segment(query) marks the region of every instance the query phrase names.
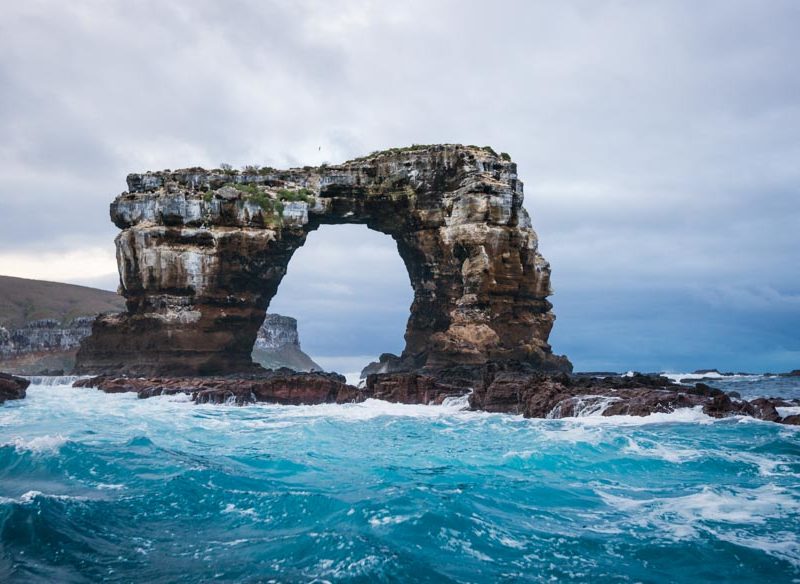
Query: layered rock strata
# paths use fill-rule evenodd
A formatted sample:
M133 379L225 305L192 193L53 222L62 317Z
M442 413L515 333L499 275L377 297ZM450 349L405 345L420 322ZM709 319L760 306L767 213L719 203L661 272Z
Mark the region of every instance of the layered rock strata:
M567 358L554 356L547 342L554 319L550 302L550 266L538 252L538 240L523 204L523 189L515 163L485 147L440 145L393 149L338 165L280 171L250 168L242 172L189 169L128 175L128 190L111 203L111 219L122 230L116 239L121 291L127 300L127 313L99 318L77 356L79 372L148 375L209 375L252 370L251 350L268 305L276 292L294 252L305 242L308 233L326 224L358 223L393 237L408 271L414 295L405 336L406 347L393 370L433 370L457 364L481 365L490 361L520 360L542 370L571 370Z
M0 368L11 373L26 375L68 375L73 371L77 352L83 339L91 334L92 326L96 316L81 316L64 323L54 319L41 319L28 322L24 326L9 330L0 326ZM253 361L267 369L287 368L304 372L321 370L320 366L311 359L301 348L296 319L278 314L267 314L258 332L252 353Z
M266 369L288 368L299 372L322 371L321 367L308 356L301 348L296 319L278 314L267 314L258 332L252 353L252 360Z
M28 322L24 326L10 330L0 327L0 368L20 374L63 374L72 370L81 340L90 334L95 316L81 316L64 323L54 319L41 319Z

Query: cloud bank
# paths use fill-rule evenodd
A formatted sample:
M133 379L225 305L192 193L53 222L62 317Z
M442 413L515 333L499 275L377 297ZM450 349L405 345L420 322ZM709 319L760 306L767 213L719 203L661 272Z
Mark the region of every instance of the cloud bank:
M796 268L800 246L800 83L794 55L800 54L800 4L792 1L625 2L502 2L492 7L472 1L192 2L30 1L4 7L0 40L0 273L117 287L107 203L122 190L127 172L220 163L288 166L342 161L381 148L414 143L459 142L491 145L514 156L526 185L526 203L553 271L557 320L551 342L581 369L679 368L782 369L800 367L800 278ZM400 350L411 293L391 239L329 228L311 236L314 253L299 251L272 307L299 317L304 346L314 355L336 358Z

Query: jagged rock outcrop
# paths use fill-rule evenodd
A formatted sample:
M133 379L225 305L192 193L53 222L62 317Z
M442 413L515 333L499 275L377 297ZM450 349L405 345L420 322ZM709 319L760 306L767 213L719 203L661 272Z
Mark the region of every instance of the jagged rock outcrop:
M360 374L360 379L367 379L370 375L379 374L385 374L396 371L401 371L403 368L403 359L400 357L391 353L382 353L379 357L378 361L370 363L363 368Z
M541 373L524 366L499 367L492 363L486 367L446 369L434 375L408 372L369 375L364 387L360 388L347 384L343 376L333 373L299 373L286 369L255 374L230 376L136 378L112 376L101 376L79 380L74 386L96 388L108 393L134 392L141 398L180 393L189 394L195 403L224 403L241 405L259 402L293 405L360 402L370 398L405 404L442 404L446 399L467 396L470 408L489 412L519 414L531 418L564 418L597 415L607 416L618 415L646 416L655 413L669 413L683 408L698 407L711 417L748 416L762 420L790 425L800 425L800 415L792 413L800 404L798 399L758 398L750 401L734 398L724 392L701 383L691 386L675 385L667 378L651 375L618 376L601 378ZM782 417L779 408L786 408Z
M330 403L344 403L364 400L367 396L353 386L346 384L344 377L338 374L321 372L299 373L286 369L269 371L254 375L243 375L235 378L207 377L130 378L126 377L102 376L79 380L74 383L75 387L97 388L107 393L135 392L141 398L182 393L189 395L195 403L227 403L241 405L258 402L292 405Z
M30 380L0 372L0 404L1 404L8 400L25 399L27 387L30 385Z
M116 239L122 293L127 299L127 313L99 318L77 357L80 372L147 374L213 374L249 371L253 366L250 354L259 327L294 252L305 242L307 234L325 224L359 223L393 237L408 270L414 294L404 350L397 368L429 370L464 363L476 364L517 359L546 370L570 370L567 359L553 355L547 341L554 319L550 302L550 266L538 252L538 240L522 203L523 189L515 163L485 147L438 145L389 150L339 165L285 170L206 171L201 168L128 175L128 189L111 204L111 218L122 231Z
M468 384L458 382L450 383L435 376L411 372L406 373L369 374L364 385L363 393L371 398L397 403L429 405L441 405L445 399L466 396L471 390Z
M760 398L749 401L732 397L719 389L700 383L693 386L677 385L665 377L654 375L611 376L607 377L573 376L562 374L544 374L524 368L502 367L491 364L483 370L483 376L468 399L472 409L494 412L518 414L531 418L561 418L590 415L612 416L617 415L645 416L655 413L669 413L683 408L700 407L705 414L719 418L739 415L792 425L800 423L800 416L780 417L777 407L798 407L800 400L786 400L778 398Z
M258 331L252 354L253 361L267 369L288 368L299 372L322 371L321 367L316 363L301 349L296 319L278 314L267 314L265 319Z

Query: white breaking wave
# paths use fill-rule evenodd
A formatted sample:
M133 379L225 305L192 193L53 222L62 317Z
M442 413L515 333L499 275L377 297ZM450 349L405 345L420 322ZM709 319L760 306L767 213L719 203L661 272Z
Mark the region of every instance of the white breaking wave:
M694 539L705 533L725 541L764 552L789 561L795 565L800 565L800 544L797 533L793 531L784 531L766 536L753 536L738 528L744 525L761 525L771 519L776 520L800 512L800 501L795 493L772 484L768 484L754 489L740 488L703 487L699 492L675 497L632 498L615 495L600 489L595 491L606 504L628 515L628 523L632 526L663 534L669 539L676 540Z
M243 408L262 409L269 410L272 418L285 419L323 417L354 421L368 420L380 417L402 417L435 418L456 414L464 416L474 415L479 416L485 413L464 411L468 404L468 395L457 398L445 398L443 405L405 404L394 403L375 399L370 399L357 403L304 405L292 406L268 404L257 404L245 406Z
M776 407L776 410L781 417L784 417L792 415L796 415L800 414L800 406L784 406L782 407Z
M719 420L703 413L701 405L689 408L681 408L669 413L652 413L646 416L619 415L611 416L604 416L600 413L578 417L570 417L558 419L562 422L591 426L641 426L668 423L696 423L709 424Z
M315 418L341 419L350 421L369 420L380 417L408 417L429 418L456 417L461 420L471 419L505 419L516 424L523 420L521 415L472 411L468 409L469 395L445 399L443 405L401 404L372 399L359 403L304 405L297 406L262 403L225 407L215 404L195 405L187 395L159 396L142 400L132 393L106 394L97 390L55 385L31 385L23 407L8 411L7 421L10 422L23 413L22 409L30 412L39 411L43 417L54 411L84 416L101 416L108 419L125 418L159 419L174 424L198 411L205 411L203 424L228 426L238 416L257 416L258 423L277 425L292 423L296 420ZM701 407L679 409L670 413L656 413L641 417L628 415L602 416L605 409L614 401L613 397L594 396L595 400L587 400L578 409L579 417L570 417L554 420L526 419L525 423L551 425L556 423L586 426L640 426L671 423L692 423L711 424L719 421L704 414ZM63 392L73 392L66 400Z
M705 379L712 380L719 380L734 381L759 379L764 376L758 374L746 375L735 374L733 375L725 375L716 372L698 373L663 372L659 374L668 378L675 383L680 383L682 380L687 381L697 381Z
M704 455L704 452L694 449L688 449L673 447L661 444L653 440L641 438L634 439L630 437L626 437L628 444L622 451L637 456L659 459L672 463L681 463L696 459Z
M9 443L3 445L13 445L18 453L29 452L40 454L41 453L55 453L59 451L62 446L69 440L60 434L56 435L44 435L28 439L18 438Z
M595 491L607 504L621 511L632 512L634 517L639 516L655 524L661 524L679 538L696 535L694 531L695 522L700 521L742 524L763 524L767 518L780 518L791 512L800 511L800 500L796 499L789 491L771 484L752 489L744 488L717 488L706 486L696 493L674 497L657 497L646 499L637 499L619 496L600 490ZM681 529L672 529L676 524L680 525Z
M452 408L460 410L465 410L469 409L469 399L472 392L471 390L469 393L462 396L454 397L448 397L444 399L441 405L445 408Z
M573 417L580 417L601 416L608 408L613 403L622 399L616 396L594 395L583 395L570 398L558 403L546 416L547 419L562 419L563 409L567 402L573 404Z
M72 386L73 383L80 379L85 379L92 376L83 376L69 375L67 376L21 376L30 381L32 385L47 386Z
M7 497L0 497L0 504L19 504L23 505L32 503L38 498L52 499L66 501L87 501L89 497L70 495L48 494L36 490L32 490L26 492L17 498Z

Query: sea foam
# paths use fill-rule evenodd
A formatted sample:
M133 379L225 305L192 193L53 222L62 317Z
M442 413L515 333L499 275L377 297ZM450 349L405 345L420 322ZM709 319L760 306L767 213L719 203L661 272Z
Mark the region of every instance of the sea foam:
M0 542L20 581L101 581L112 576L122 581L228 580L323 581L608 581L623 573L633 581L791 581L800 577L797 529L800 519L800 431L777 424L741 418L717 420L697 408L647 416L603 416L587 406L578 418L541 419L468 410L468 396L447 400L440 406L392 404L372 399L362 403L291 406L260 404L237 406L198 405L171 395L139 400L135 394L111 394L59 384L31 384L26 400L0 407Z

